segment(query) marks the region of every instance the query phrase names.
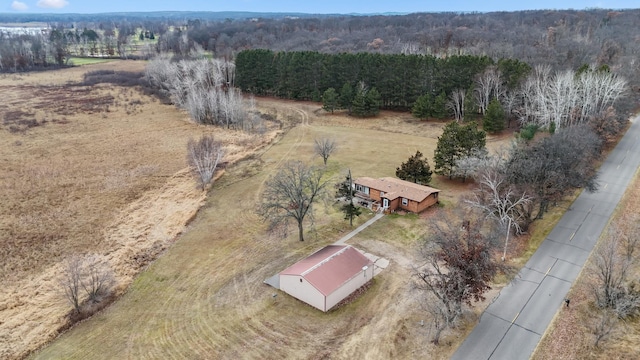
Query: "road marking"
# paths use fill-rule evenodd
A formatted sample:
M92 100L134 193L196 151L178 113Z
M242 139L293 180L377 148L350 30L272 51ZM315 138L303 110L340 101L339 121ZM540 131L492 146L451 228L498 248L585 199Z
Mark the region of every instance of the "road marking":
M574 237L576 233L574 232L571 236L569 240L569 241L573 241L572 240Z
M520 312L518 312L512 321L512 324L515 322L518 317Z
M604 189L606 189L608 185L608 183L606 183L603 188Z

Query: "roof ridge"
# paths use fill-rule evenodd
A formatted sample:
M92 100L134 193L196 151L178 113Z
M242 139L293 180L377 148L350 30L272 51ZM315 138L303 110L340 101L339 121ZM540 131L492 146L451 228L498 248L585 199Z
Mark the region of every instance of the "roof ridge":
M304 276L316 269L320 266L326 263L336 256L341 254L351 247L350 245L328 245L331 246L342 246L344 247L340 250L330 255L321 261L317 263L313 266L301 273L300 276Z

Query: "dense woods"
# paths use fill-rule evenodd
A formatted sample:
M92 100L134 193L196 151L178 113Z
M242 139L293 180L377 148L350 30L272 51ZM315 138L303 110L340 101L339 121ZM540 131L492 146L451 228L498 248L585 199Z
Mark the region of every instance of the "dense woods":
M640 45L633 30L640 28L640 10L624 10L591 9L587 10L547 10L483 13L422 13L388 16L355 16L327 15L183 12L132 14L2 14L0 20L9 23L32 21L43 22L66 33L86 30L96 30L100 42L104 42L112 29L114 34L126 33L122 29L131 28L153 32L157 39L152 50L169 49L185 54L196 46L212 53L217 57L233 58L240 50L261 48L276 51L315 51L323 53L353 53L362 52L396 54L423 54L445 57L453 55L473 55L494 58L515 58L531 65L548 64L554 69L577 69L584 64L609 65L612 71L627 78L634 87L640 85L640 64L637 60ZM0 43L0 53L5 60L16 46L5 38ZM32 52L38 47L36 39L24 34L20 40L32 44Z
M327 54L316 52L276 52L269 50L258 49L242 51L236 57L237 84L243 91L259 95L274 96L299 100L320 100L320 95L330 88L341 90L346 83L355 88L358 84L363 83L370 88L376 88L380 95L381 108L409 110L420 96L427 93L436 96L441 93L450 94L456 89L467 89L473 85L474 78L488 66L494 63L489 57L464 55L441 58L425 55L358 53ZM521 78L526 75L529 68L526 64L519 64L515 69L525 69L518 74L513 74L508 67L504 66L504 72L509 74L509 78ZM520 63L516 60L498 62L498 66L505 64Z

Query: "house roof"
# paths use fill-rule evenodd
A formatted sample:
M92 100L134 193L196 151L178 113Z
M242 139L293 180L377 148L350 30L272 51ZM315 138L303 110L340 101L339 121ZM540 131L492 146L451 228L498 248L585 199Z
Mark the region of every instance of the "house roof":
M355 276L362 273L363 267L372 265L371 261L356 249L348 245L329 245L319 250L282 271L279 275L292 275L301 276L325 296L329 295Z
M420 202L433 193L441 192L440 190L430 187L391 177L386 177L378 179L367 177L362 177L354 180L354 183L384 192L383 197L392 200L401 197Z

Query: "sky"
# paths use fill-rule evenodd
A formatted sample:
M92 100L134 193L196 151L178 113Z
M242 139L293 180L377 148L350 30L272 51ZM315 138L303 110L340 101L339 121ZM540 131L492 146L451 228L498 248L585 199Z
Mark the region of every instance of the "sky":
M580 9L595 8L618 9L640 8L640 0L605 0L601 1L577 0L546 0L528 1L506 0L393 0L233 0L68 0L0 0L4 4L0 6L0 12L53 13L93 13L116 12L173 11L241 11L264 12L292 12L317 14L334 13L359 13L363 14L393 12L398 13L427 12L441 12L445 11L462 12L476 11L480 12L546 9Z

